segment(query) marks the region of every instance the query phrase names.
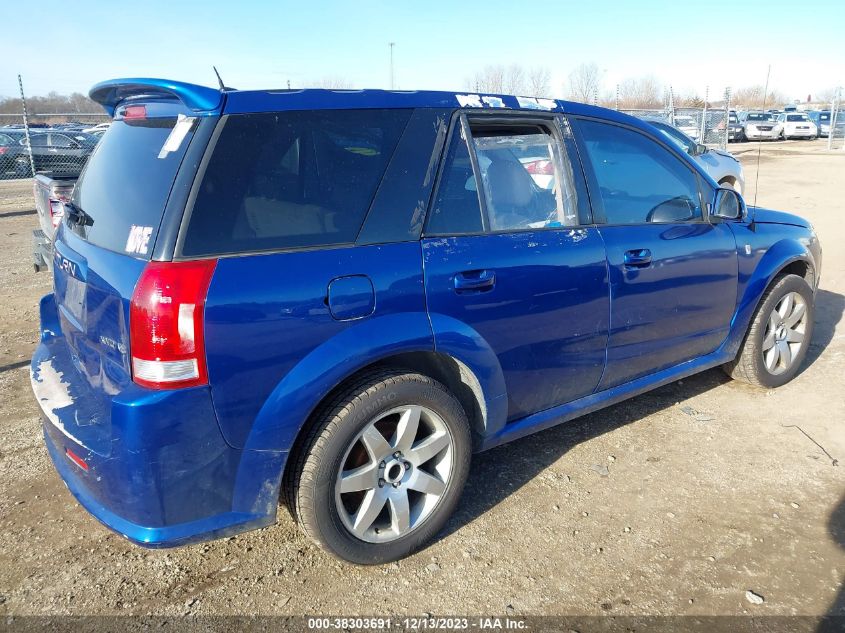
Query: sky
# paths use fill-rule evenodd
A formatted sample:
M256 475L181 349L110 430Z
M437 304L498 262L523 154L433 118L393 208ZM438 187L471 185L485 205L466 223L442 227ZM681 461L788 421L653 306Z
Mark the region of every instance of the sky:
M638 0L520 2L516 0L397 0L225 1L136 0L130 3L45 0L1 0L0 25L29 25L24 28L4 28L0 43L0 96L18 95L17 75L22 74L26 94L85 92L98 81L119 77L160 77L216 86L212 65L216 65L227 85L240 89L312 85L327 78L340 78L357 88L389 88L389 42L394 42L395 86L402 89L466 90L474 73L488 65L546 66L550 71L552 96L565 97L568 74L581 63L597 63L607 92L626 78L652 75L679 94L722 95L725 88L765 84L767 68L771 64L770 86L797 100L845 84L845 4L842 0L669 2Z

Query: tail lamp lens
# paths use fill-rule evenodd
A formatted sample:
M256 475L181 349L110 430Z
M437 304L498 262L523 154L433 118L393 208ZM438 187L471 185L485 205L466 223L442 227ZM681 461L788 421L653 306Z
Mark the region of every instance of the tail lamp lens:
M199 260L187 262L149 262L135 287L130 307L130 345L133 379L137 384L154 389L168 389L203 385L208 383L204 338L204 309L207 292L216 264L216 260Z

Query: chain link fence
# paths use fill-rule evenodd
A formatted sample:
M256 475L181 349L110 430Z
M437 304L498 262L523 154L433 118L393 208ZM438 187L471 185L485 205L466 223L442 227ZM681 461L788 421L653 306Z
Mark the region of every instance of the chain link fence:
M75 177L79 174L111 120L106 113L22 114L0 114L0 179L6 180L10 179L31 178L35 175L41 173L57 176Z
M840 88L835 95L831 103L828 119L827 130L828 149L834 149L845 150L845 104L842 93ZM824 137L824 121L820 121L821 132Z
M620 109L620 111L644 120L654 120L666 122L676 127L697 142L713 147L726 148L727 143L738 139L739 125L731 111L725 108L711 108L668 107L659 109Z

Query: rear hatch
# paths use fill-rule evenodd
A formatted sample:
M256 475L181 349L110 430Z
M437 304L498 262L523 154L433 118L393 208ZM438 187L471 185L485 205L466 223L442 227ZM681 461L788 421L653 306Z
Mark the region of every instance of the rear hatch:
M53 420L64 432L101 455L108 453L111 400L132 385L129 358L129 308L135 286L152 255L167 203L182 161L200 123L200 117L188 116L175 104L139 103L117 109L116 117L89 160L76 186L55 240L54 251L54 288L57 316L61 334L52 341L51 359L54 370L63 376L64 389L77 407L70 420Z

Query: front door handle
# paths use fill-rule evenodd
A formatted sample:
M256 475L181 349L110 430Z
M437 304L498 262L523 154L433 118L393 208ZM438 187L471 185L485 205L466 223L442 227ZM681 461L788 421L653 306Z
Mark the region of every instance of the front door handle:
M652 252L648 249L636 249L627 251L624 253L623 262L626 267L631 267L638 268L650 266L652 259Z
M494 271L490 270L476 270L457 273L454 278L454 285L455 291L459 293L472 292L484 292L492 289L495 285L496 276Z

